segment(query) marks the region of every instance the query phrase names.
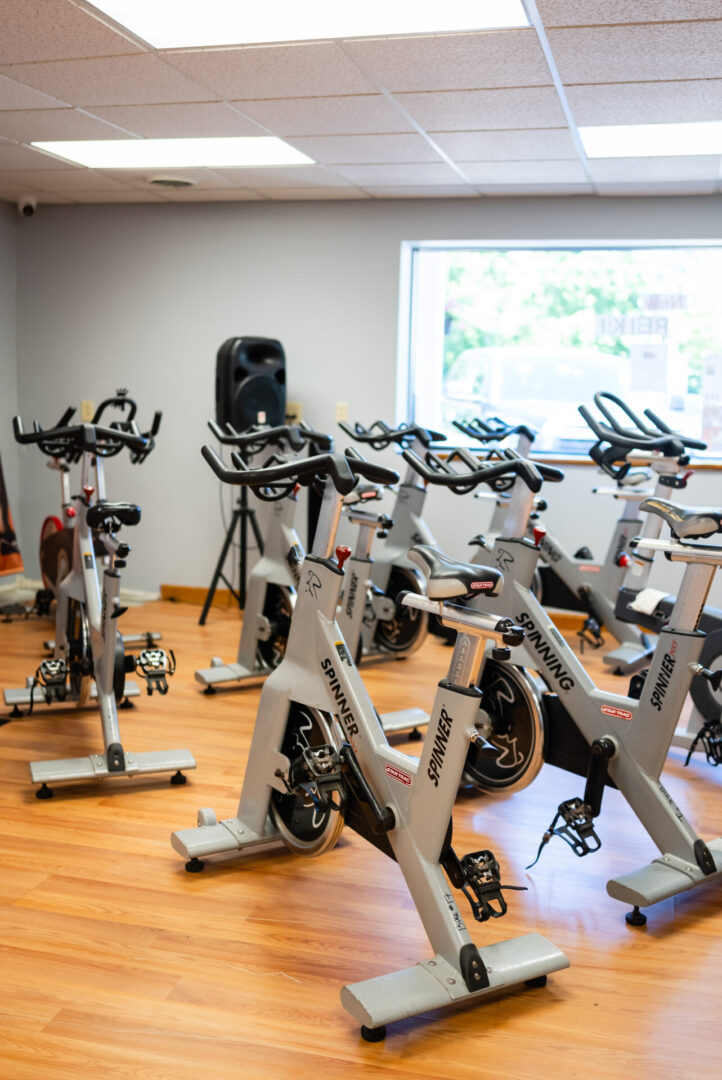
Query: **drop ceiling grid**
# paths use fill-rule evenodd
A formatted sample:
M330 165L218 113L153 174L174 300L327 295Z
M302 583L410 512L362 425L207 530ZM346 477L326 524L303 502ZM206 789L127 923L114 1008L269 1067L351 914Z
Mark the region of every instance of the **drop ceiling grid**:
M173 201L230 198L372 198L426 194L576 193L593 191L586 179L535 29L211 49L156 50L119 29L79 0L3 0L4 27L0 47L0 197L13 197L16 182L27 182L28 189L82 201L108 197ZM721 0L612 0L604 6L587 0L537 0L575 123L630 122L621 115L722 119ZM286 170L198 170L199 185L185 192L160 193L147 187L147 175L122 170L93 174L109 181L89 191L87 171L24 147L32 139L277 134L318 160L303 180ZM704 159L667 160L630 159L591 171L599 190L611 193L626 183L642 185L719 187L719 163Z

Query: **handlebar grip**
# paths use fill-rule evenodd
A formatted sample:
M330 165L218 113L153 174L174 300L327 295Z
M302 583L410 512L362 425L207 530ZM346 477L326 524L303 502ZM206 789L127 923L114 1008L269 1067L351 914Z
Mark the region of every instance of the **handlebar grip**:
M261 488L287 485L294 482L309 484L318 476L328 476L339 494L348 494L356 485L356 475L367 475L370 480L380 473L387 475L392 472L370 464L360 459L352 464L352 460L338 454L325 454L258 467L247 467L239 457L234 458L236 469L228 469L213 447L205 444L201 450L203 457L221 480L231 484ZM363 472L359 466L364 465Z
M606 391L597 391L594 396L594 403L607 420L611 427L620 434L628 436L632 435L629 430L622 427L617 419L604 403L602 399L613 402L631 421L640 433L652 437L660 433L651 431L629 405L616 395Z
M354 474L376 484L389 485L397 483L400 475L396 471L366 460L356 453L353 449L349 448L345 452L345 456Z
M257 430L250 429L239 433L228 423L228 431L224 432L213 420L208 420L208 425L211 431L221 444L233 446L240 448L257 446L258 451L270 445L278 445L285 441L293 452L297 453L304 448L307 440L303 438L297 427L293 425L280 425Z
M559 482L563 480L565 475L562 469L547 465L537 461L534 464L544 480L548 482Z
M162 412L156 411L154 415L153 421L149 433L152 439L158 434L160 428L162 417Z
M700 440L692 439L673 431L651 408L646 408L645 414L656 426L660 431L679 439L683 442L685 447L703 450L707 449L707 444Z

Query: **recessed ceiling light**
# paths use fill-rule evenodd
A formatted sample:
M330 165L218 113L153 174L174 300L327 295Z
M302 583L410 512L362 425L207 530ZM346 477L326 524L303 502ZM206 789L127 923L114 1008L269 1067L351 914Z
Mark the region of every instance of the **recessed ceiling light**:
M616 158L625 157L722 155L722 120L712 122L668 123L610 126L580 127L579 132L588 158Z
M253 4L229 0L94 0L92 5L156 48L169 48L251 44L372 36L428 34L519 27L530 25L521 0L428 0L363 0L359 3L344 3L338 0L273 0Z
M312 159L276 137L266 136L219 138L187 138L34 142L30 146L77 164L91 168L104 169L144 168L235 167L293 166L315 164Z

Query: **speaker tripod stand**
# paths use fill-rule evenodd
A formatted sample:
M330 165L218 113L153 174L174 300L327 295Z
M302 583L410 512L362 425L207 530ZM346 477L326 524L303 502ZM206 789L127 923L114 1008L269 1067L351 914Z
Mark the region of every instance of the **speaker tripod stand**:
M237 602L240 610L244 610L246 605L246 583L248 536L248 524L252 528L260 556L263 554L263 542L254 508L248 506L247 490L243 488L232 514L221 551L205 600L198 625L204 625L220 580L225 584ZM239 531L239 583L237 591L224 572L226 560L237 530Z

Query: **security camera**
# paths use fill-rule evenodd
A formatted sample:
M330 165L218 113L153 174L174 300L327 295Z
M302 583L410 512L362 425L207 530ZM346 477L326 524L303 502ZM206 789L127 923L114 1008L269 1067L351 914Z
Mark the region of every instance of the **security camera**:
M20 198L17 203L18 211L23 217L30 217L34 216L37 210L37 198L33 196L26 196Z

